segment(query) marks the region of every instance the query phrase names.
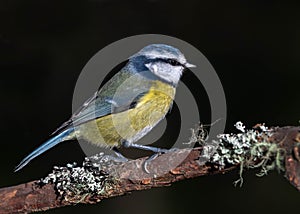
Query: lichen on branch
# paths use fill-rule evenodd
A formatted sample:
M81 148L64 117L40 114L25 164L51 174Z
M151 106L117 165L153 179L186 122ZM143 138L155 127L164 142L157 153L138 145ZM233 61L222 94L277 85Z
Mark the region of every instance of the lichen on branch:
M220 134L215 140L208 141L206 126L201 125L192 130L191 142L200 144L194 148L173 150L167 153L160 155L152 161L149 167L151 173L146 173L143 169L143 165L147 157L137 159L126 162L117 162L102 153L85 159L81 166L70 164L64 167L54 167L52 172L43 179L0 189L0 213L30 212L44 210L79 203L95 203L106 198L122 195L131 191L144 190L156 187L168 186L173 183L182 180L206 175L221 174L240 167L240 177L245 168L260 168L258 175L264 175L271 170L285 171L285 177L300 191L300 127L287 126L283 127L269 128L262 124L258 124L252 129L246 129L242 123L236 123L238 133L232 134ZM242 178L235 183L242 183Z
M236 122L235 127L241 133L233 134L220 134L217 136L217 140L212 140L212 142L206 142L202 143L204 155L209 157L210 162L218 165L220 169L221 169L229 165L240 165L240 179L234 182L236 186L239 182L241 186L243 182L242 175L244 168L257 168L261 171L256 175L261 176L268 174L267 173L271 170L277 169L279 171L284 171L284 167L285 149L280 147L280 145L275 143L270 140L276 129L274 128L269 128L263 124L258 124L251 129L246 129L242 122Z

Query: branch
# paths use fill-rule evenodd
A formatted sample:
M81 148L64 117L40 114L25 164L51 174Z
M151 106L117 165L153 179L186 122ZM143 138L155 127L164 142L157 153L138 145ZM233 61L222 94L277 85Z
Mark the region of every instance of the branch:
M87 158L82 167L77 167L73 164L66 167L56 167L53 172L43 179L33 181L15 186L0 189L0 213L32 212L50 209L80 203L95 203L107 198L123 195L132 191L149 189L155 187L159 187L168 186L175 182L186 179L208 175L225 173L234 169L240 166L249 167L257 166L265 170L270 166L277 166L278 170L280 165L278 161L283 160L286 178L300 191L300 148L299 144L300 140L300 127L285 127L272 129L272 133L268 138L263 138L251 145L240 160L240 162L229 164L230 159L218 158L215 157L220 157L222 146L227 138L223 135L217 148L210 154L210 158L207 160L207 149L211 148L211 144L202 144L202 146L192 149L178 149L159 156L150 162L147 169L151 172L146 173L144 169L146 158L142 158L124 163L116 162L103 158L103 155ZM259 147L262 155L259 158L253 154ZM267 143L275 146L269 146L263 147ZM222 165L221 161L228 160Z

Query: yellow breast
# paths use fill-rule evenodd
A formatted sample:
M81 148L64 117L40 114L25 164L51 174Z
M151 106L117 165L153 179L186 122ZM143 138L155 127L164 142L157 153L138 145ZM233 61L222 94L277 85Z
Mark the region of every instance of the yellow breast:
M98 118L96 120L85 123L80 126L78 135L93 144L103 147L119 146L122 140L124 139L131 142L135 142L149 132L159 121L165 117L173 101L175 94L175 87L160 81L154 81L153 84L148 93L141 97L135 107L131 109L118 113L112 114Z

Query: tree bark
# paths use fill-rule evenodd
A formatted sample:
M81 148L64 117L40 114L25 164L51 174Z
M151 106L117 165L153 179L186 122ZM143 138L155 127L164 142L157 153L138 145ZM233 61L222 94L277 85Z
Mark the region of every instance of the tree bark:
M230 165L222 168L212 163L207 162L203 164L199 163L199 158L202 151L203 147L198 147L193 149L180 149L163 154L152 160L149 168L152 173L146 173L143 167L145 162L146 158L142 158L127 162L122 165L122 170L119 171L118 178L115 182L111 183L110 188L102 194L88 194L80 199L79 203L96 203L107 198L123 195L132 191L149 189L155 187L159 187L168 186L175 182L186 179L198 177L206 175L220 174L236 169L239 165ZM45 210L70 205L74 205L74 201L65 199L62 195L58 194L57 190L54 184L50 183L41 186L39 179L30 182L10 187L0 189L0 213L6 213L31 212ZM270 143L275 143L285 150L285 167L287 179L300 191L300 155L299 151L300 135L300 127L284 127L282 128L277 128L271 138L269 139ZM180 159L184 159L180 164L163 174L159 174L157 170L170 167L170 163L175 162ZM160 176L153 176L158 173Z

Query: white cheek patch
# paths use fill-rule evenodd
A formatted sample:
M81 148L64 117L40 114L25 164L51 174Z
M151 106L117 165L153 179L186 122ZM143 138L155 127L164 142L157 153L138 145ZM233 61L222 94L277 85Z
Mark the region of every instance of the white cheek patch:
M167 81L168 82L175 84L177 84L182 74L183 68L180 66L172 66L168 64L164 63L160 63L160 64L151 62L144 65L153 73L159 77Z
M144 65L146 66L146 67L154 73L157 73L158 71L158 66L156 64L150 63L148 63Z
M158 71L158 66L155 64L153 64L152 67L154 73L157 73Z

